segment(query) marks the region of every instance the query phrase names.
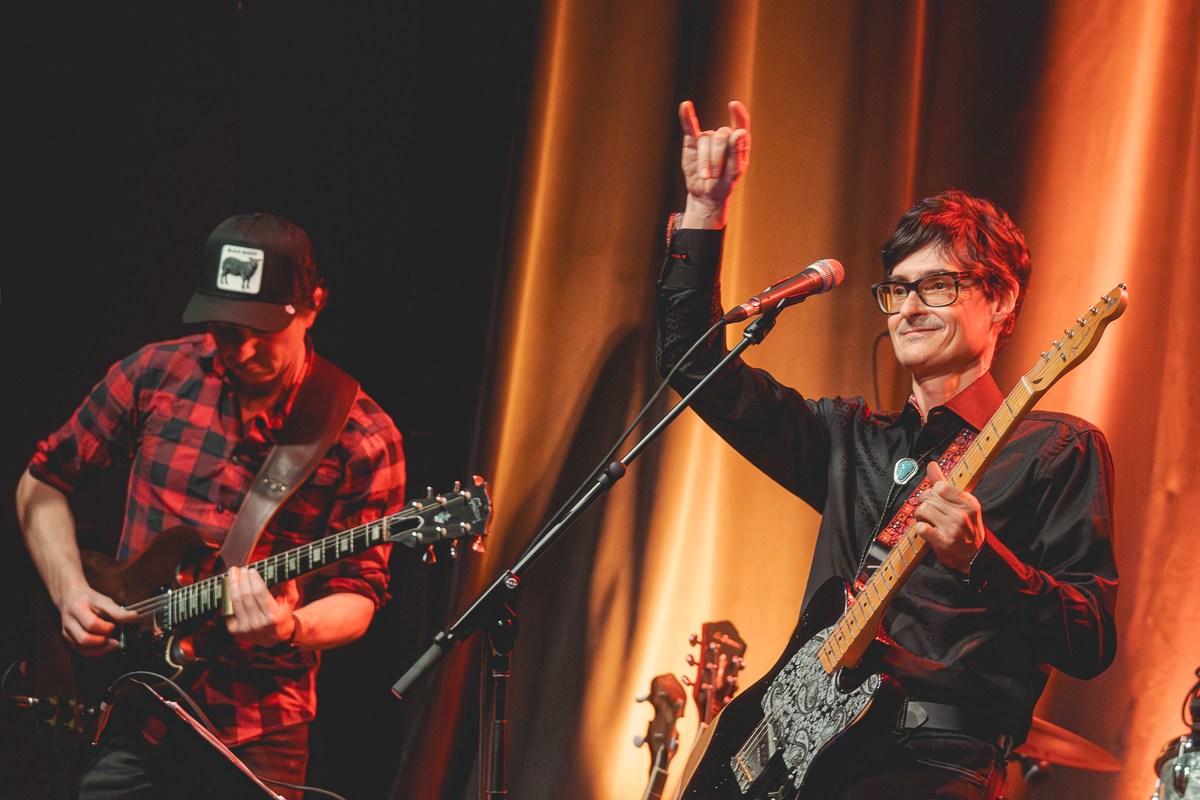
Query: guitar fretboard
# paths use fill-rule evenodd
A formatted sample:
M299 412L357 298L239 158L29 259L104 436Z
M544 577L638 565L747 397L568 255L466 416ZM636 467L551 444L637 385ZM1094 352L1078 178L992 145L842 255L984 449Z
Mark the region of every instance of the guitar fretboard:
M311 543L267 557L244 568L256 570L268 587L305 575L337 561L363 552L387 541L389 521L400 515L395 515L324 537ZM187 585L170 593L167 611L167 623L173 626L198 616L208 614L221 608L225 599L225 575L221 574Z
M999 451L1040 397L1058 379L1085 358L1095 346L1104 327L1124 311L1124 283L1100 298L1100 308L1094 306L1058 339L1012 390L947 477L947 481L961 491L971 491ZM842 666L855 666L877 633L884 613L909 576L927 553L929 546L910 525L833 628L819 652L821 663L829 673Z

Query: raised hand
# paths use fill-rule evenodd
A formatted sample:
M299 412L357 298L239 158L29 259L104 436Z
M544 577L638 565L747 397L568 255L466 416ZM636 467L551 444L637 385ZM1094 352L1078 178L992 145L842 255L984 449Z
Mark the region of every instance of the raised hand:
M683 131L682 166L688 194L688 203L683 222L684 227L720 228L724 225L727 202L738 181L748 167L750 151L750 119L748 109L738 101L729 102L730 126L708 131L701 131L692 101L684 101L678 110Z
M256 570L248 568L231 568L228 574L228 583L234 615L226 618L227 629L234 636L257 645L269 648L294 638L297 621L293 611L299 599L299 592L294 581L288 581L274 588L277 595L272 593Z

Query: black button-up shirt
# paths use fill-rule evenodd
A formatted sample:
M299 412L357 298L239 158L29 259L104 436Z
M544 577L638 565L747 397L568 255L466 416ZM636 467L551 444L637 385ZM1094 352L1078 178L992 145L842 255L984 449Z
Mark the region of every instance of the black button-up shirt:
M972 493L979 499L988 536L966 576L953 572L930 552L900 592L885 617L885 629L895 643L885 667L913 697L974 708L1007 725L1022 742L1051 666L1080 679L1102 673L1115 656L1114 609L1118 577L1111 547L1112 463L1103 433L1086 422L1068 415L1034 411L1023 421ZM762 471L823 514L804 602L831 576L852 581L877 529L892 518L919 479L892 493L894 463L908 456L925 464L938 458L963 426L979 431L1004 399L988 373L923 419L912 401L899 412L874 412L862 398L807 399L739 359L728 367L694 403L693 408L720 436ZM659 368L665 373L721 314L719 275L722 231L684 230L675 233L659 287ZM727 351L719 333L672 380L677 391L688 391Z

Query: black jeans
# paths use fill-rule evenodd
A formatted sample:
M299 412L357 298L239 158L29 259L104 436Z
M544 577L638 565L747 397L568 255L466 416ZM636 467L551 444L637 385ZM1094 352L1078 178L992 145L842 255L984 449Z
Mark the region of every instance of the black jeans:
M1007 773L1005 754L992 745L959 733L929 731L892 736L880 741L878 746L860 754L853 764L846 763L847 774L862 775L840 794L839 800L993 800L1002 794Z
M192 800L247 798L264 798L268 796L233 770L218 751L197 737L179 748L168 748L150 743L140 729L109 730L81 773L79 797L84 800L172 800L185 798ZM256 775L295 784L303 784L308 756L308 725L301 724L274 731L230 750ZM302 800L299 792L267 784L275 792L291 800Z

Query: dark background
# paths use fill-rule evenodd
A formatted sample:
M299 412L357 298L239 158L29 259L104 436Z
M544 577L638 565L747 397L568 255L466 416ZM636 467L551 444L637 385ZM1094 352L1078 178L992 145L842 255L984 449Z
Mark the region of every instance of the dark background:
M0 317L5 347L5 419L0 482L0 595L6 610L0 657L4 667L21 654L28 631L23 611L39 585L16 524L11 493L38 440L63 423L109 365L146 343L198 331L179 322L207 232L232 213L261 210L283 215L309 232L332 299L312 332L318 351L352 374L394 419L405 437L410 496L447 487L472 472L493 299L499 286L510 183L522 139L538 12L536 1L479 4L467 12L455 4L239 3L224 0L163 9L160 4L96 4L55 11L31 6L4 11L4 106L10 145L5 160L4 264ZM395 701L389 688L446 622L454 578L470 556L423 565L418 551L393 554L392 601L380 612L366 638L326 655L320 678L320 712L312 731L309 782L355 798L386 796L422 694ZM0 706L0 795L28 798L49 797L53 765L34 741L22 711ZM118 476L107 494L84 501L79 520L118 523L124 476Z

